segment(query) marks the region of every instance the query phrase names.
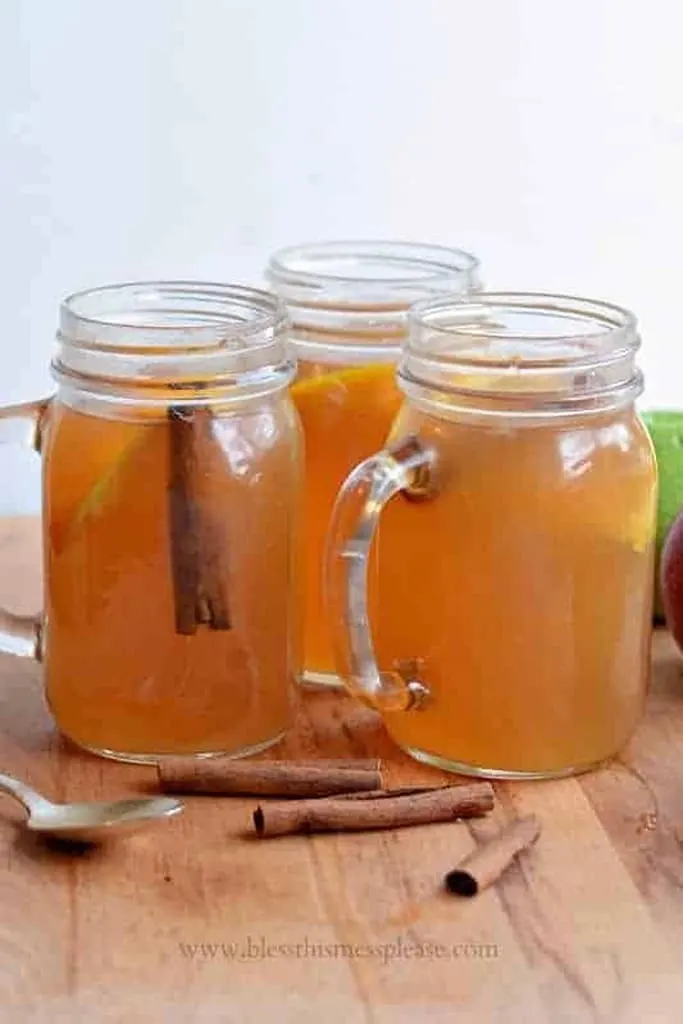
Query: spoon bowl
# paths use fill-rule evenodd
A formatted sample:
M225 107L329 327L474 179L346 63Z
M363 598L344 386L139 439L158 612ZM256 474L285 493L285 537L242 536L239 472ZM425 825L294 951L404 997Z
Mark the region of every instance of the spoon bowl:
M111 838L140 831L177 814L183 809L182 801L168 797L123 799L111 802L53 803L19 780L6 774L0 774L0 790L14 797L29 811L25 826L30 830L58 840L82 843L98 843Z

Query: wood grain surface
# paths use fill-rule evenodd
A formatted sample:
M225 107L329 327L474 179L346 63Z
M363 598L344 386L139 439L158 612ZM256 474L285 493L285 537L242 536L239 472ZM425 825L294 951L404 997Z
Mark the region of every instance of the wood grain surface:
M683 661L664 632L654 635L653 681L644 724L617 762L591 775L568 781L497 785L498 806L491 819L378 833L288 837L261 843L247 834L253 799L188 797L184 814L152 832L81 856L59 854L21 831L21 811L8 797L0 796L0 1022L97 1022L237 1022L461 1022L681 1022L683 1015ZM97 760L71 749L56 734L43 700L39 667L4 657L0 661L0 769L21 775L56 799L112 798L140 793L154 786L155 770ZM299 699L296 729L272 757L380 756L388 763L390 784L410 784L441 777L396 752L374 713L338 694L307 694ZM493 887L471 901L443 892L443 875L513 815L535 813L544 822L540 841ZM22 523L4 523L0 536L0 598L23 612L35 605L40 579L34 528Z

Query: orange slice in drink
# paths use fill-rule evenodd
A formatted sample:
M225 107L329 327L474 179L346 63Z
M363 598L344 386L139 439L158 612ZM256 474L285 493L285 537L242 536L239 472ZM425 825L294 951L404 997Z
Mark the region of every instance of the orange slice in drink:
M49 496L49 535L55 552L59 553L77 531L80 524L101 505L110 487L114 485L120 468L148 437L148 429L138 422L102 419L81 414L69 409L63 409L56 412L49 428L47 475L47 489Z
M308 451L312 445L324 440L328 456L334 462L333 450L348 448L362 452L361 458L371 454L383 446L393 419L401 405L402 397L395 383L395 367L389 364L375 364L366 366L348 368L300 380L292 386L291 393L303 423Z

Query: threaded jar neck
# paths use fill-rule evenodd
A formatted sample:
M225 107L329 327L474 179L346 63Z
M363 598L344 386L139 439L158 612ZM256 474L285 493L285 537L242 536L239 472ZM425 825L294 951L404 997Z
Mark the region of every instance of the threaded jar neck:
M295 342L302 358L316 358L316 349L343 349L351 362L374 358L396 359L406 330L408 308L414 302L438 295L464 296L480 287L478 259L463 250L426 244L390 241L330 241L296 246L280 250L271 257L266 273L269 284L286 305L294 330Z
M53 375L61 383L67 381L90 390L159 392L165 388L174 391L199 391L210 382L212 388L253 387L271 390L286 386L294 372L294 354L288 339L289 323L283 304L269 292L237 285L163 281L111 285L71 295L61 305L57 347L52 364Z
M614 407L632 402L642 392L643 377L635 362L640 343L636 317L624 308L605 302L569 296L534 293L485 293L463 303L445 299L418 303L411 309L408 335L399 368L399 384L406 393L427 402L483 412L526 415L549 414L555 415Z

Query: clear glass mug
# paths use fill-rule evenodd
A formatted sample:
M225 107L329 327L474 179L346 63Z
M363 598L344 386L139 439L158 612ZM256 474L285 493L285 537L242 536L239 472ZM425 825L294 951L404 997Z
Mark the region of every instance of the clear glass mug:
M416 305L397 379L405 399L386 447L351 472L336 503L327 552L327 612L334 634L339 671L351 691L381 711L392 738L415 758L455 772L502 778L559 776L587 770L613 755L629 738L640 716L648 680L656 500L656 468L650 440L633 407L643 382L634 360L640 343L633 314L606 303L550 295L488 294L462 304L446 300ZM367 572L372 548L377 558L371 578Z
M286 304L292 326L292 340L298 356L298 373L291 392L304 427L306 456L304 580L304 682L310 685L338 686L329 626L323 612L322 585L325 537L337 491L352 468L383 444L402 401L395 383L395 368L400 356L409 305L433 295L466 295L480 288L479 260L463 250L426 244L385 241L332 241L289 247L273 254L266 274L271 287Z
M37 621L2 613L0 649L43 660L47 698L59 730L83 749L120 760L147 761L171 755L245 755L268 747L281 737L289 722L289 684L298 672L296 549L302 485L300 425L288 391L295 372L284 307L269 293L237 286L174 282L155 282L106 287L71 296L61 306L57 351L51 368L58 387L52 400L1 410L3 437L11 439L16 422L33 422L43 461L44 613Z

